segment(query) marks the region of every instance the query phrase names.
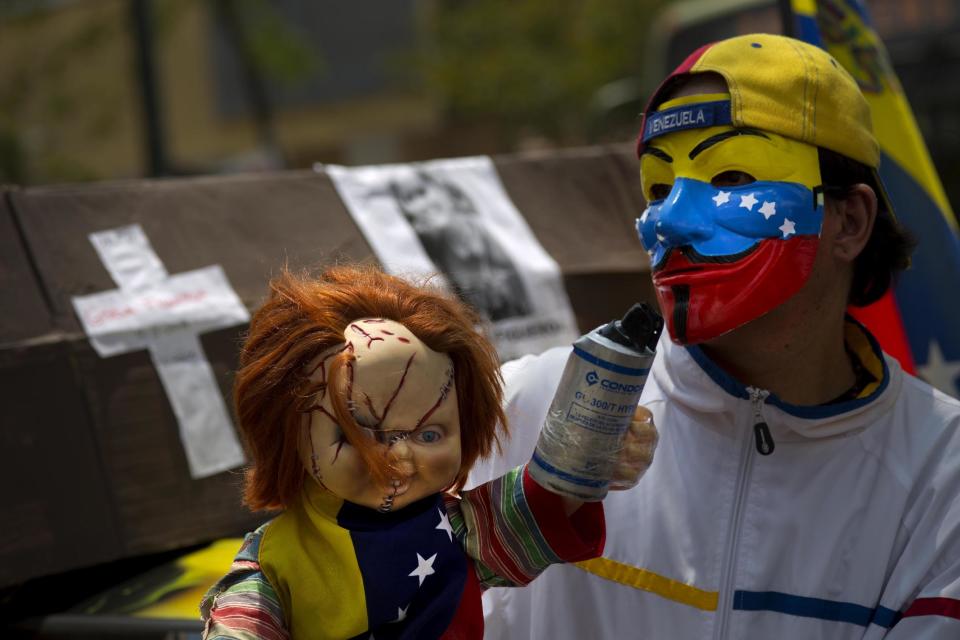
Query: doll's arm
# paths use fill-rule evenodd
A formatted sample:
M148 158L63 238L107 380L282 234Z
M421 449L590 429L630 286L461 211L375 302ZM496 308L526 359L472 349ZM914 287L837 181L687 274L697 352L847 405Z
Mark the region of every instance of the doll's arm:
M203 640L285 640L289 638L289 634L283 622L282 610L275 592L263 574L258 571L231 584L214 596L209 596L209 602L205 599L206 610L204 614L205 628L202 636Z
M247 536L228 573L209 590L200 605L201 616L205 623L202 640L287 640L289 636L284 620L283 611L275 590L261 570L256 555L262 528Z
M462 498L446 497L446 506L453 529L468 555L474 560L481 586L519 586L527 584L551 564L584 560L598 556L602 552L605 532L603 510L600 503L588 503L571 515L567 515L563 498L544 489L530 477L524 465L498 478L463 493Z

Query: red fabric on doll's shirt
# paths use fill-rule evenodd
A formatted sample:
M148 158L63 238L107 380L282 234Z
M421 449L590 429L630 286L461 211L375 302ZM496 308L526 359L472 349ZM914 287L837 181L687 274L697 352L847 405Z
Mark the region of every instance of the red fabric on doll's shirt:
M529 469L525 467L523 479L524 490L530 507L545 538L552 549L566 562L576 562L600 556L605 545L605 523L602 502L586 502L570 516L565 515L562 497L547 490L537 483L529 473Z
M601 502L586 503L569 517L565 513L563 499L539 485L530 475L528 469L524 469L522 480L523 493L527 504L535 519L541 535L554 553L566 562L575 562L599 556L602 552L605 540L605 520ZM442 636L443 640L480 640L483 635L483 617L480 597L482 589L475 571L468 571L468 577L457 613L447 630ZM499 536L494 535L489 538L490 543L481 554L480 560L492 568L510 564L512 575L522 571L514 559L517 549L509 549ZM478 498L477 491L483 491L487 484L471 491L471 499L475 504ZM490 522L489 529L496 530L498 526L496 522ZM485 510L481 512L492 514L493 510ZM528 580L517 584L527 584Z
M469 570L464 590L456 614L450 625L441 637L444 640L481 640L483 636L483 616L481 599L482 591L475 571Z

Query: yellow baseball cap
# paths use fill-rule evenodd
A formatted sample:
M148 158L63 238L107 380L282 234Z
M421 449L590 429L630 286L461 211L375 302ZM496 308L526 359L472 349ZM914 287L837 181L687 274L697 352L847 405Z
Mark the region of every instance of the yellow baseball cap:
M852 76L829 54L816 46L784 36L765 34L753 34L735 37L702 47L689 56L655 91L645 110L637 151L641 152L649 140L681 129L729 124L735 127L750 127L775 133L836 152L874 169L880 165L880 149L873 132L870 108ZM730 96L729 100L684 105L657 111L667 90L679 75L716 72L726 80Z

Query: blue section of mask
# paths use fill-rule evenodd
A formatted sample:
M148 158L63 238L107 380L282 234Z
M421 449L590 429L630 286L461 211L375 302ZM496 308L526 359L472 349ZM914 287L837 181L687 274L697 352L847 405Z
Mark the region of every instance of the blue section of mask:
M678 178L666 199L651 202L637 223L637 230L655 268L661 263L670 249L683 246L691 247L705 258L720 258L738 255L752 248L764 239L786 239L802 235L819 235L823 216L822 197L818 203L812 190L801 184L788 182L758 181L744 185L721 188L691 178Z

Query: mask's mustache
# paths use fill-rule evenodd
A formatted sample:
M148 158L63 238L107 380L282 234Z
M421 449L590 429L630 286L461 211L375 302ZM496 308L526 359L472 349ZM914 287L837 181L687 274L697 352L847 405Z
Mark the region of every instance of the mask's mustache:
M758 241L754 245L743 251L733 254L714 256L708 256L700 253L690 245L685 245L667 248L659 263L651 272L655 275L667 269L671 274L681 273L687 271L693 272L700 269L689 267L670 268L671 257L675 254L682 256L688 262L693 265L706 264L731 264L744 258L755 252L762 242Z

